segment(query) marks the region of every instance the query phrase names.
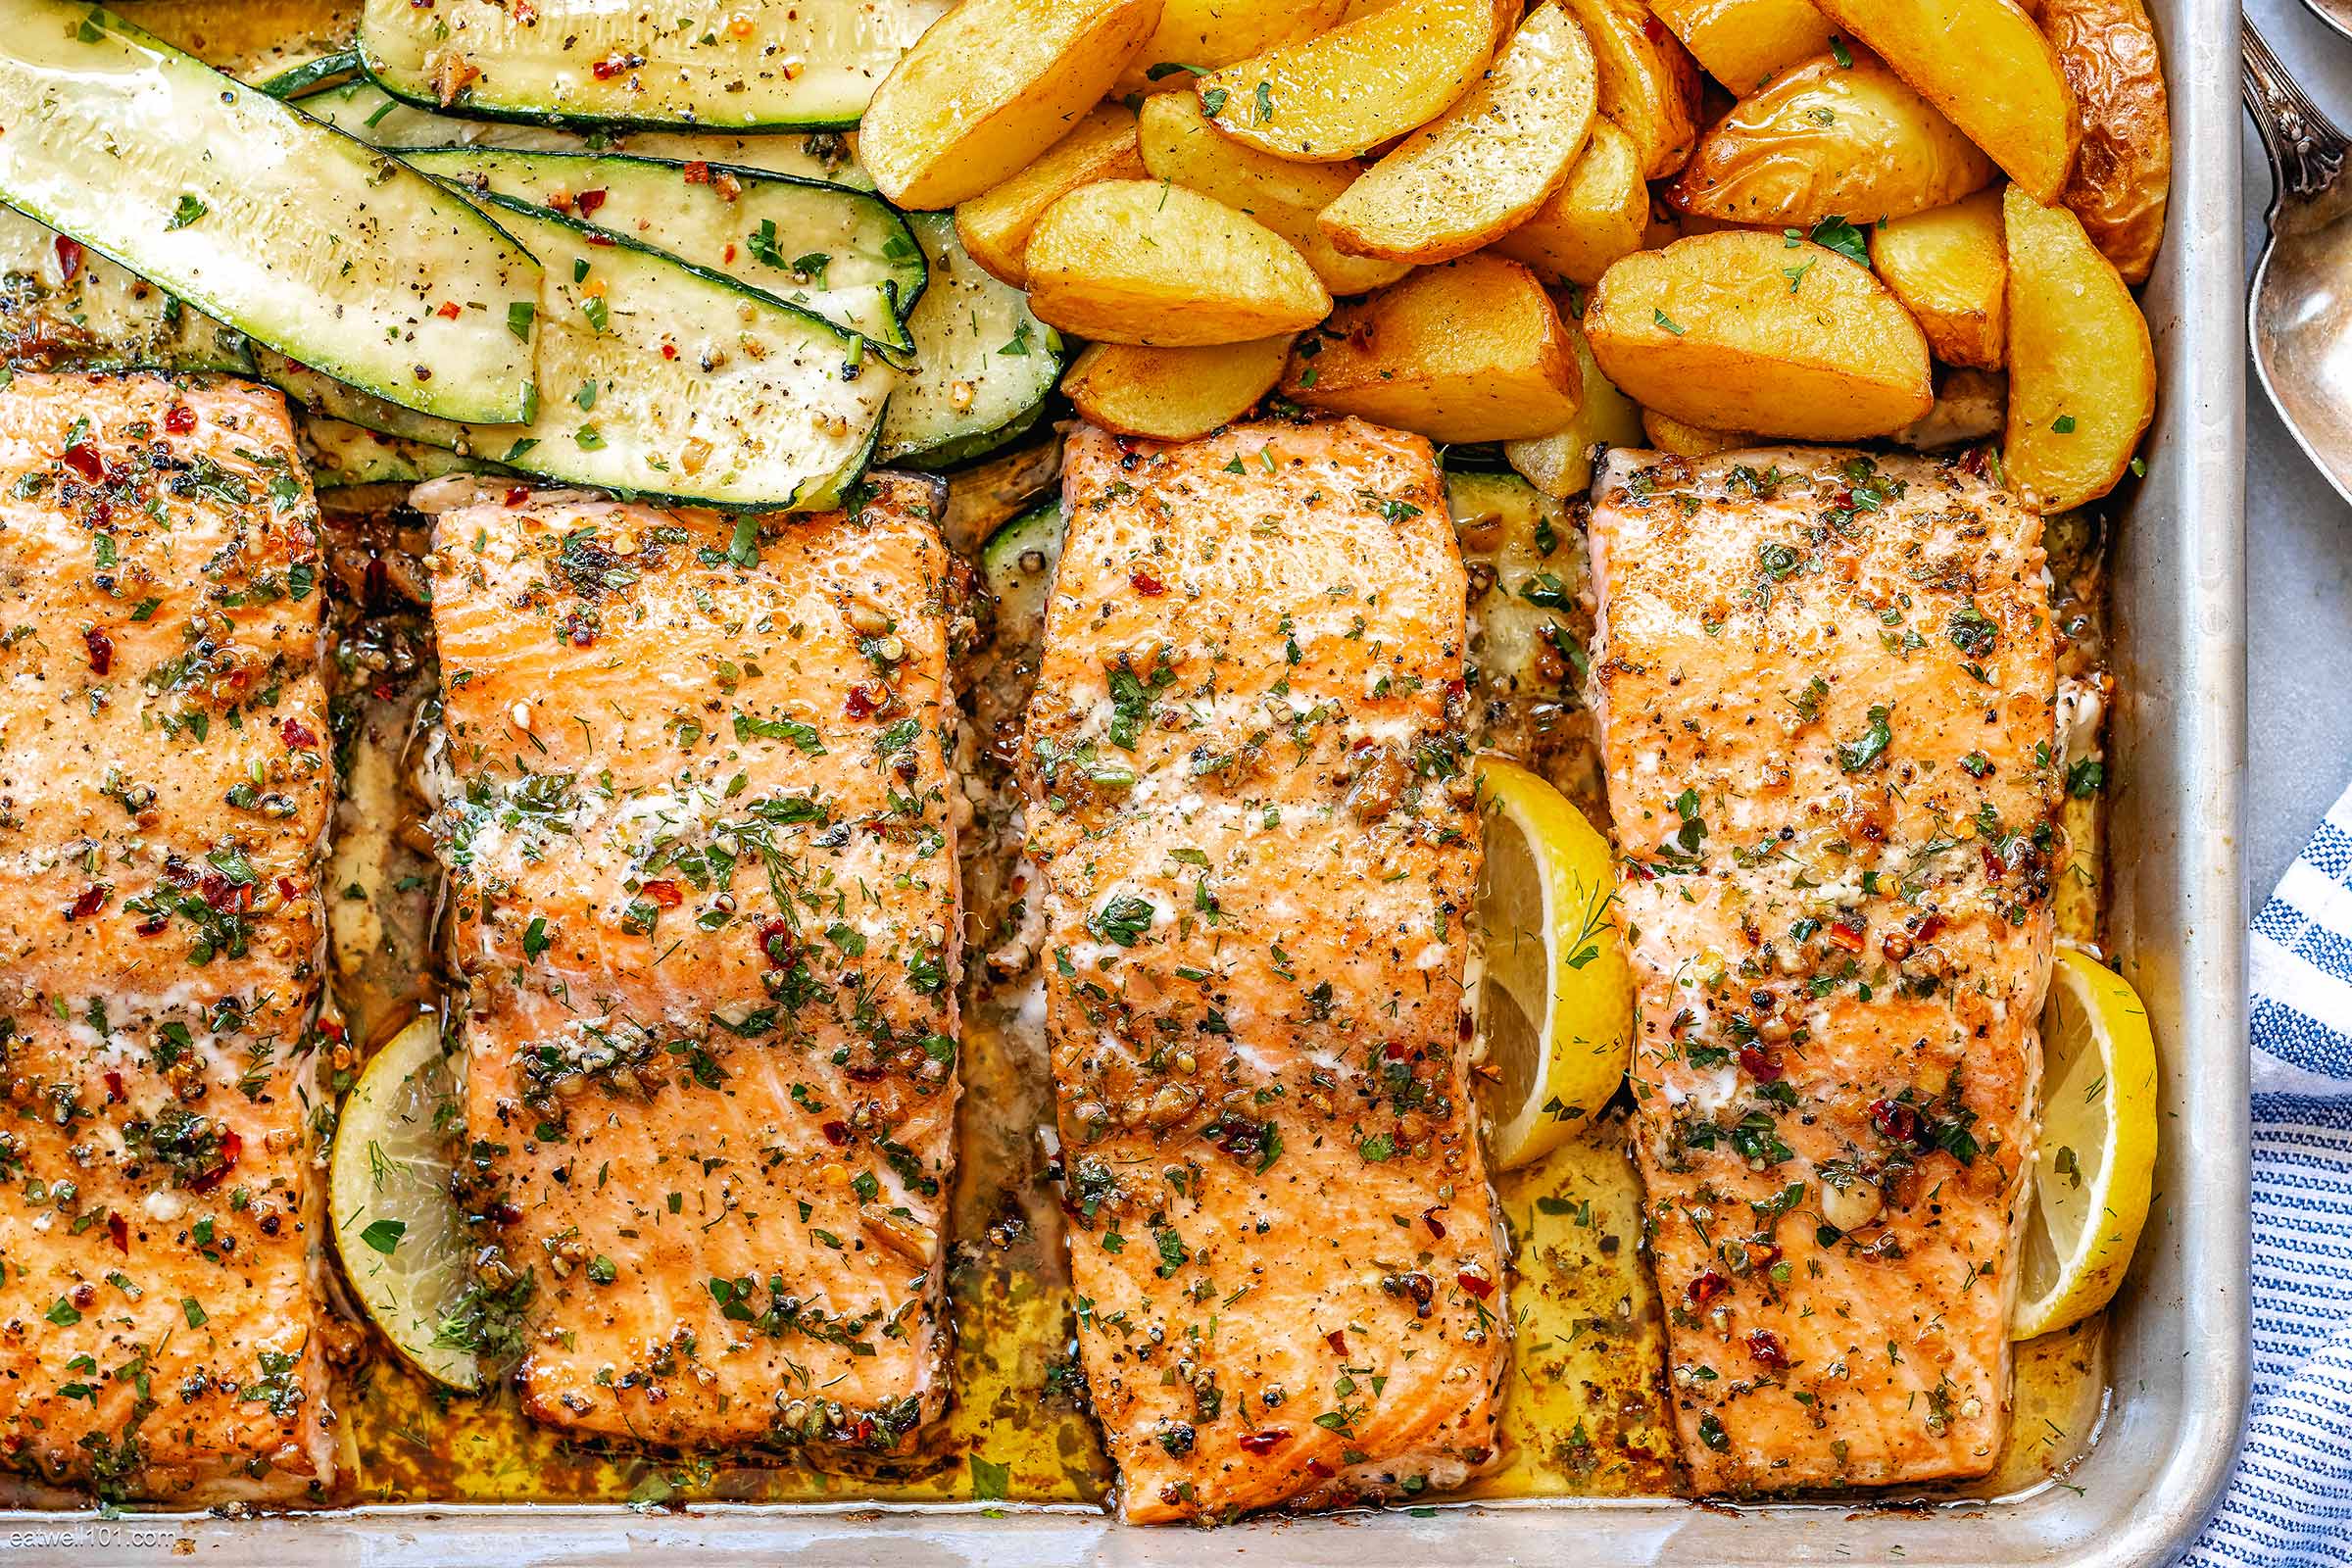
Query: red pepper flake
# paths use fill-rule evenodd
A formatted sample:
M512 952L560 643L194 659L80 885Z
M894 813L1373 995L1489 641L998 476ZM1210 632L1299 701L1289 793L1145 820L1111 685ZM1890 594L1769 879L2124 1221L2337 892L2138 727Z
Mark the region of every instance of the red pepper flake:
M1751 1044L1740 1047L1738 1055L1741 1066L1759 1083L1778 1082L1784 1075L1784 1069L1776 1058L1760 1047Z
M1829 935L1835 945L1853 953L1860 953L1865 947L1865 936L1863 931L1850 923L1839 921L1829 926Z
M762 922L758 933L760 951L772 962L779 965L790 963L797 946L791 924L780 917L771 917Z
M1980 841L1980 853L1987 877L1994 882L2002 881L2005 877L2007 866L2005 862L1992 847Z
M591 231L581 236L588 245L602 247L610 247L615 244L615 240L612 235L601 231Z
M318 741L317 734L308 726L296 718L289 717L281 720L279 728L283 744L290 749L305 749L318 747Z
M504 505L511 508L522 505L529 497L529 490L521 485L508 488L503 497Z
M182 403L173 405L165 415L164 423L167 431L173 434L187 434L195 428L197 419L194 410L188 405Z
M102 629L90 628L83 631L83 639L87 650L89 666L96 675L105 676L110 672L114 649L111 639Z
M85 249L79 242L60 234L54 242L63 281L72 282L80 271Z
M1421 1216L1423 1222L1435 1239L1444 1240L1447 1234L1445 1224L1437 1217L1442 1210L1433 1207L1424 1211Z
M1919 1114L1913 1106L1886 1099L1878 1099L1870 1104L1869 1113L1874 1126L1882 1136L1892 1142L1908 1145L1916 1141L1919 1130Z
M846 1145L850 1139L850 1130L845 1122L836 1119L827 1121L821 1124L820 1131L829 1143L838 1146Z
M1319 1458L1311 1458L1307 1459L1307 1470L1318 1479L1332 1479L1338 1473L1329 1463Z
M591 64L592 76L597 80L604 81L644 64L644 57L633 54L616 51Z
M339 1021L330 1017L321 1017L318 1022L317 1027L322 1035L332 1040L340 1042L346 1038L347 1032L344 1025Z
M1769 1368L1778 1369L1787 1366L1787 1353L1778 1336L1769 1330L1759 1328L1748 1332L1745 1337L1746 1348L1752 1359Z
M844 710L845 716L854 721L869 718L879 711L888 695L886 691L877 694L871 682L861 682L853 686L845 696Z
M291 901L298 896L299 886L291 876L279 875L274 878L274 885L282 901Z
M1912 933L1913 940L1918 943L1932 942L1945 927L1947 919L1939 912L1931 912L1922 919Z
M588 218L606 203L609 194L607 190L599 189L581 192L576 200L578 214L583 219Z
M1344 1356L1348 1353L1344 1330L1335 1330L1326 1334L1325 1339L1335 1353Z
M461 314L461 309L455 302L444 302L437 309L435 314L442 318L451 319L457 319Z
M661 345L662 356L666 360L674 361L677 357L678 353L675 343L665 342Z
M220 1165L189 1182L188 1190L197 1193L210 1192L220 1185L237 1165L242 1148L242 1138L233 1130L224 1130L219 1147L222 1161Z
M66 909L65 918L69 921L86 918L96 914L110 900L112 891L111 884L95 883L84 889Z
M1264 1456L1290 1440L1291 1434L1287 1428L1272 1428L1256 1432L1244 1434L1236 1441L1245 1451L1256 1456Z
M1695 1306L1703 1306L1728 1291L1730 1282L1712 1268L1703 1271L1690 1281L1686 1288L1686 1298Z
M722 260L730 264L736 259L737 247L733 242L729 242L724 249Z
M108 1234L115 1248L125 1255L128 1251L128 1231L127 1222L120 1212L110 1210L106 1220Z
M104 466L95 450L86 443L77 443L67 448L63 455L64 462L85 479L94 483L102 479L104 472Z
M160 935L169 928L170 918L168 914L157 913L140 922L134 929L136 934L144 938Z
M639 890L647 901L662 908L675 908L682 903L682 894L676 882L668 879L660 879L645 882Z
M1465 1269L1457 1273L1457 1282L1462 1289L1476 1298L1483 1301L1491 1296L1494 1288L1494 1282L1482 1274Z
M1969 448L1961 457L1961 467L1973 477L1983 477L1987 467L1986 449L1981 445Z
M119 1070L107 1070L103 1076L107 1091L107 1103L122 1103L126 1102L123 1081Z
M1131 572L1131 585L1137 593L1149 598L1163 596L1167 590L1164 583L1146 568L1138 567Z
M710 174L709 162L697 160L687 162L684 167L682 175L685 182L691 184L706 184L710 182ZM732 247L730 246L729 259L731 259Z

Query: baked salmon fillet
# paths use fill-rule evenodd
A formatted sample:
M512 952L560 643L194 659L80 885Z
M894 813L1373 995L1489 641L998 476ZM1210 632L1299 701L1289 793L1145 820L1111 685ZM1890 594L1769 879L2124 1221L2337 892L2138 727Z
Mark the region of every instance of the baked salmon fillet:
M1982 463L1777 448L1688 461L1619 450L1601 473L1590 531L1600 617L1593 662L1639 1002L1636 1144L1654 1263L1669 1322L1670 1391L1692 1485L1701 1494L1962 1479L1987 1472L2003 1442L2012 1401L2007 1321L2035 1126L2040 1012L2052 956L2055 654L2039 518L1985 479Z
M456 966L466 975L466 1120L484 1238L475 1330L490 1351L518 1350L522 1400L534 1418L578 1434L697 1449L762 1443L844 1456L899 1450L947 1399L943 1243L956 1097L958 872L941 735L948 729L946 556L933 521L937 485L885 476L858 512L760 520L446 482L416 496L437 518L431 568L447 768L435 824L451 880Z
M321 905L314 877L330 793L317 511L279 394L231 383L177 385L155 376L17 375L0 395L0 1032L8 1098L0 1138L0 1460L34 1481L186 1504L319 1498L335 1477L316 1250L323 1235L311 1071Z
M1423 439L1352 421L1241 425L1186 446L1131 442L1082 427L1066 443L1067 528L1025 734L1030 856L1043 872L1048 1009L1083 1364L1133 1520L1220 1519L1266 1505L1407 1496L1459 1484L1491 1461L1507 1333L1493 1203L1466 1092L1461 969L1480 835L1463 738L1464 577L1434 455Z

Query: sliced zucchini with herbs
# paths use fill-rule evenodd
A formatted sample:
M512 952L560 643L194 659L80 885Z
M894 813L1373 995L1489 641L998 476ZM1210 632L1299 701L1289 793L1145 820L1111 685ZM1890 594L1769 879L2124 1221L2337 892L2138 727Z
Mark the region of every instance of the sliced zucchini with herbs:
M258 347L254 352L254 369L259 378L282 391L295 406L316 416L351 423L388 437L440 447L463 454L471 452L472 432L481 427L419 413L395 405L351 386L272 350Z
M475 197L546 264L538 325L539 407L533 420L468 431L470 454L540 475L606 489L733 508L817 511L835 504L867 465L896 374L857 337L807 311L747 289L736 280L566 217L484 193Z
M663 6L614 5L612 0L537 0L529 10L498 0L443 0L421 7L409 0L365 0L358 41L367 72L394 95L421 105L449 107L468 116L549 122L739 129L850 126L858 122L874 90L903 54L947 8L947 0L678 0Z
M0 358L10 369L106 369L148 368L172 371L251 372L251 353L245 336L75 241L12 211L0 207Z
M540 291L539 266L529 254L451 191L102 11L67 0L18 0L0 48L0 198L254 338L398 404L450 417L510 421L527 414L533 386L532 308Z
M358 53L350 48L336 48L288 63L269 76L255 83L263 91L281 100L296 99L324 87L352 79L359 71Z
M1045 611L1063 545L1065 531L1061 501L1054 496L1012 518L987 539L981 551L982 567L996 604L999 638L1032 643L1042 637Z
M306 416L297 427L298 442L316 488L322 490L382 483L412 484L452 473L489 470L494 466L435 446L385 436L361 426L330 418Z
M468 148L413 151L405 161L433 176L561 213L730 276L753 290L804 308L899 358L912 347L904 320L924 289L926 263L904 219L878 196L844 187L701 162L685 163L624 155Z
M918 467L942 467L981 456L1018 437L1034 423L1058 381L1064 350L1058 334L1031 314L1025 293L993 277L968 257L956 236L952 214L907 215L930 268L928 284L906 324L914 342L915 367L893 397L883 427L878 459Z

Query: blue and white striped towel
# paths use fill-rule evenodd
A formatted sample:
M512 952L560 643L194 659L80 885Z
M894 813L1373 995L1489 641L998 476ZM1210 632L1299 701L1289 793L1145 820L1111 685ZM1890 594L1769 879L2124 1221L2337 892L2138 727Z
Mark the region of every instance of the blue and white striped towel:
M2352 1565L2352 791L2338 801L2252 925L2250 959L2252 1057L2252 1397L2240 1466L2212 1523L2184 1560L2193 1567Z

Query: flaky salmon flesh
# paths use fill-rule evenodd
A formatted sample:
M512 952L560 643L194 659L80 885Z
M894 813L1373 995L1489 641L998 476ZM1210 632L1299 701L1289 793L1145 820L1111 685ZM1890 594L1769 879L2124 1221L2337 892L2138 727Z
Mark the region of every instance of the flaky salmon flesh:
M954 722L947 686L946 563L933 481L883 477L858 512L760 520L457 484L417 494L437 514L431 579L445 699L439 836L451 882L456 965L466 978L467 1170L488 1247L474 1303L486 1351L518 1354L523 1405L536 1419L581 1435L709 1450L758 1443L850 1457L905 1448L947 1398L943 1221L955 1158L958 886L942 735Z
M317 512L279 394L232 384L176 386L158 377L18 374L0 394L0 1052L5 1052L7 1114L0 1118L0 1462L32 1481L194 1504L319 1497L335 1476L314 1246L322 1233L308 1033L318 1000L319 895L314 878L330 790Z
M1633 1071L1646 1225L1669 1323L1671 1399L1693 1486L1703 1494L1982 1476L2001 1448L2012 1403L2008 1330L2039 1077L2038 1020L2050 969L2056 801L2054 641L2039 519L1985 478L1981 452L1947 460L1775 448L1690 461L1618 450L1600 475L1590 532L1600 617L1593 663L1641 1018Z
M1081 427L1065 448L1066 541L1049 605L1041 668L1025 732L1029 854L1044 875L1048 1011L1082 1358L1132 1520L1215 1519L1273 1504L1407 1496L1459 1484L1492 1461L1508 1329L1493 1204L1467 1093L1461 973L1480 833L1463 736L1464 577L1433 451L1424 439L1351 421L1239 425L1181 447L1127 441Z

